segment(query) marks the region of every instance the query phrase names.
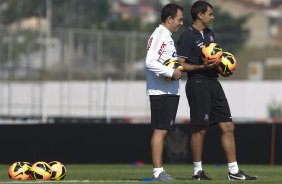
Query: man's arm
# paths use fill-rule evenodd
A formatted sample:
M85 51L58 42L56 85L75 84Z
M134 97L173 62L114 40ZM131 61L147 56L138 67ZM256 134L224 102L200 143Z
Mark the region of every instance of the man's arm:
M178 57L179 62L181 63L184 69L182 70L185 71L194 71L205 70L209 69L214 68L219 64L219 60L218 62L205 62L201 65L196 65L185 63L185 58L181 57Z
M162 76L171 78L173 75L174 69L168 67L164 65L158 61L160 56L158 53L152 50L149 50L147 53L146 61L146 65L145 65L149 70L153 72L157 75L161 75Z

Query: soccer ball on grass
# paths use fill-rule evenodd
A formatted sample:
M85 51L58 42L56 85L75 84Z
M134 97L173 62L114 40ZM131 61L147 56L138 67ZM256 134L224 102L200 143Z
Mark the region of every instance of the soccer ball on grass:
M49 179L54 180L63 180L65 177L66 173L66 169L64 165L60 162L56 161L53 161L49 163L49 164L51 168L51 178Z
M31 175L32 179L39 180L49 180L51 177L51 167L46 162L40 161L35 163L34 163L31 168Z
M28 180L30 179L30 175L31 171L30 172L31 164L28 162L16 162L14 163L10 166L8 170L9 178L15 180Z

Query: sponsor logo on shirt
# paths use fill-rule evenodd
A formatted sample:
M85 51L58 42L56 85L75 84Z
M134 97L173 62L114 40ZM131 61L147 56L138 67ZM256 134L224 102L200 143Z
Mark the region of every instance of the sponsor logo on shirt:
M173 58L176 57L177 57L177 56L176 52L173 52L172 56Z
M148 51L151 46L153 39L153 38L152 36L149 40L147 47L147 49Z
M164 42L163 42L158 52L159 55L161 55L166 45Z

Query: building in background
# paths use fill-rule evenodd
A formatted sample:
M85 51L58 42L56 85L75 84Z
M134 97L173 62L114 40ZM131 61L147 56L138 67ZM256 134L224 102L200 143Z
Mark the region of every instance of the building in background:
M219 6L221 11L226 12L230 14L235 17L248 16L248 20L245 26L250 32L250 36L247 43L247 46L265 47L266 46L277 46L282 47L282 1L260 0L228 0L230 1L222 0L217 0L214 2Z
M154 4L155 5L157 1L155 0L150 1L146 0L110 0L112 5L112 9L113 17L118 20L120 19L123 20L127 20L133 17L139 17L141 21L143 24L152 23L156 22L156 21L158 17L157 13L154 8Z
M271 7L282 4L282 0L240 0L242 1L250 4L254 4L260 6L267 7Z

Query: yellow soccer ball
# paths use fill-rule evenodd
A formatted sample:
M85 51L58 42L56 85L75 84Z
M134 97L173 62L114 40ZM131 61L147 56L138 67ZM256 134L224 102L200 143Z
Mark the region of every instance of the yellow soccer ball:
M233 54L232 54L229 52L223 52L220 62L216 69L217 69L218 73L222 75L223 76L228 76L236 69L237 63L236 59Z
M63 180L65 178L66 174L66 167L61 162L55 161L50 162L49 164L51 168L51 178L49 179L54 180Z
M39 180L49 180L51 177L51 167L46 162L40 161L35 163L34 163L31 168L31 175L32 179Z
M181 63L175 58L172 58L167 60L162 64L164 65L174 69L179 68L182 70L183 70L183 67Z

